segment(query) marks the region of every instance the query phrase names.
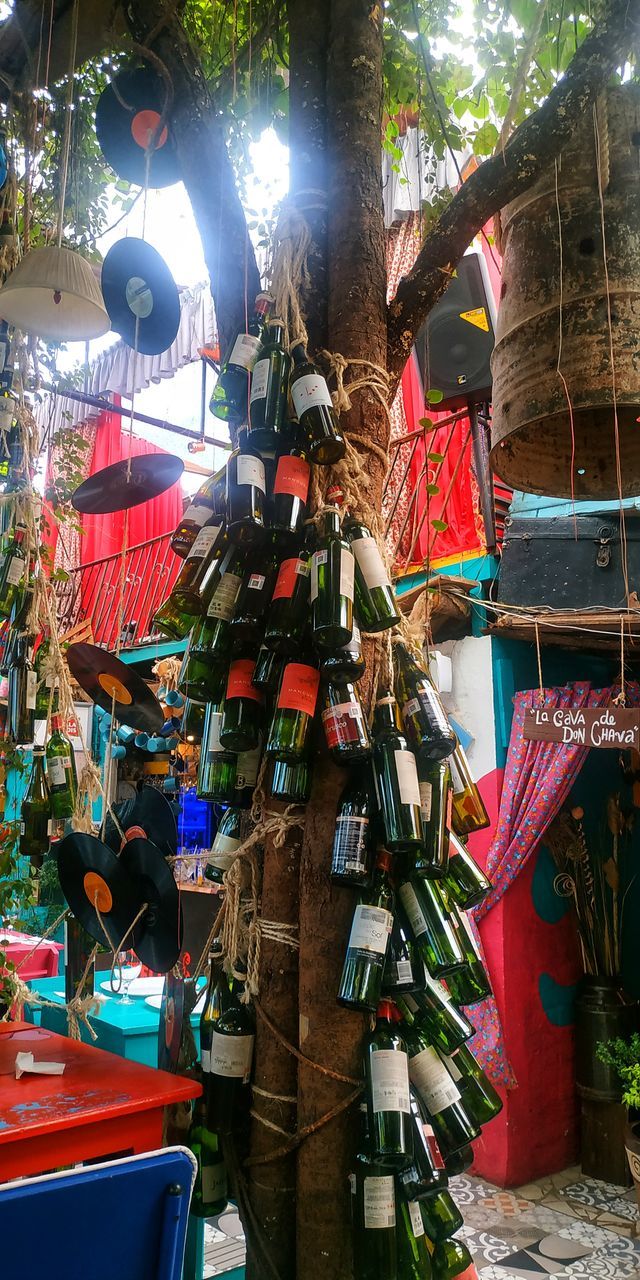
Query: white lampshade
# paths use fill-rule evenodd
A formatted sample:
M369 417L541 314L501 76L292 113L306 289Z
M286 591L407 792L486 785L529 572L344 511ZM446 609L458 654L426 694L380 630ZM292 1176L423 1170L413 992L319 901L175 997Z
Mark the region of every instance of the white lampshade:
M20 262L0 290L0 317L25 332L29 332L51 341L85 341L105 334L111 326L99 286L89 263L76 252L62 247L49 246L30 250Z

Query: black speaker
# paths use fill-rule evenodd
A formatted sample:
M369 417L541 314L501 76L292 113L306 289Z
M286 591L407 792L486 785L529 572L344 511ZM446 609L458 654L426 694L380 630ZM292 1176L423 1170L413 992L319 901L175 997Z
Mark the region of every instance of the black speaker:
M436 389L444 392L444 400L437 405L437 410L462 408L469 404L491 400L490 358L495 344L495 306L486 262L483 253L474 252L465 255L458 264L457 271L442 298L431 311L416 339L415 347L425 390Z

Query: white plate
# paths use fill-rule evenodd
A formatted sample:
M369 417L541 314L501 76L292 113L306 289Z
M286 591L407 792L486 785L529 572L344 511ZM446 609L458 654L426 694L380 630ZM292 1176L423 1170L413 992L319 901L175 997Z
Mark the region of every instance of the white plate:
M146 998L145 1003L152 1008L159 1010L161 1007L162 999L162 995L151 995ZM205 1003L206 991L203 991L194 1008L193 1013L199 1015L202 1011Z
M134 979L129 986L128 992L129 996L143 998L154 995L161 995L164 982L162 975L157 977L147 977ZM119 978L117 969L114 973L114 982L115 992L112 988L110 980L100 983L101 989L109 995L121 995L122 991L118 992Z

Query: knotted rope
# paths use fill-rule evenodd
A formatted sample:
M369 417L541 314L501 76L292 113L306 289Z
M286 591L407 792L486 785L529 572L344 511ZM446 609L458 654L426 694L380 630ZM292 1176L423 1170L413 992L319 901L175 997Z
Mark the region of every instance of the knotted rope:
M311 242L311 233L307 222L299 207L288 199L282 203L273 239L271 281L270 290L275 302L275 315L282 319L285 329L285 344L292 345L302 342L306 348L308 336L299 301L302 290L310 286L307 258Z

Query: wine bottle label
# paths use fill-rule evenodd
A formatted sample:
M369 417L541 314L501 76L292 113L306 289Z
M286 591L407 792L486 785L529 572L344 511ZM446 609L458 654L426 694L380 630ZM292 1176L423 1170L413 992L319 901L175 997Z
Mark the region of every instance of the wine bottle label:
M366 875L367 867L367 844L370 821L368 817L349 815L337 817L334 837L332 861L332 873L338 876L347 872Z
M257 779L262 750L260 746L252 750L239 753L237 757L236 789L243 789L249 787L255 787Z
M377 543L373 537L364 537L351 541L351 547L364 582L370 590L377 587L389 587L389 579Z
M264 575L253 573L251 573L247 582L247 589L260 591L263 589L266 579Z
M68 756L63 757L57 756L47 759L47 772L50 786L66 786L66 769L71 768L71 762Z
M286 494L299 499L303 504L307 501L310 477L310 465L304 459L284 454L278 461L273 489L274 494Z
M250 405L260 399L265 399L269 380L270 362L268 358L262 358L255 363L253 369L252 374L250 398Z
M365 959L371 959L371 953L377 954L382 959L386 953L389 937L393 924L393 917L389 911L365 904L358 904L355 909L348 945L348 953L363 952Z
M237 838L227 836L218 832L215 837L211 852L207 860L208 864L224 871L228 870L235 859L236 853L241 841Z
M314 602L318 595L318 570L320 566L328 562L328 551L324 548L313 553L311 560L311 575L310 598L311 602Z
M208 1074L211 1069L211 1065L210 1050L202 1048L201 1051L201 1064L203 1073Z
M266 484L264 464L262 460L251 455L245 454L239 454L236 459L237 471L237 484L242 485L251 485L259 489L264 495L266 492Z
M333 705L322 711L322 720L328 748L346 746L363 740L368 741L368 733L362 708L359 704L350 702Z
M298 576L308 576L310 571L308 563L296 557L282 561L278 574L271 601L281 598L286 598L290 599L293 594Z
M407 1055L403 1050L375 1050L371 1055L372 1108L374 1113L386 1111L394 1111L410 1114L409 1077Z
M421 706L419 699L414 697L408 700L401 708L401 713L403 720L411 719L410 717L420 712Z
M250 658L242 658L234 661L230 664L225 695L226 699L239 698L246 698L262 704L262 694L252 683L253 674L255 669L255 660Z
M431 820L433 788L431 782L427 781L419 781L420 805L423 821L427 823Z
M413 983L413 972L410 960L405 959L401 959L396 961L390 966L392 979L395 984L400 984L405 982L409 983Z
M222 1034L214 1030L211 1034L210 1067L211 1073L229 1078L240 1078L245 1083L249 1082L253 1055L254 1035L230 1035Z
M183 516L179 527L186 525L192 525L198 528L202 527L212 513L211 505L203 500L202 502L194 502L188 507Z
M408 1201L408 1210L413 1234L416 1239L423 1235L425 1231L418 1202L412 1201Z
M307 409L323 405L329 408L333 408L333 402L324 377L319 373L303 375L291 383L291 395L296 416L299 420Z
M238 335L229 354L227 363L241 367L250 372L255 366L257 354L261 344L260 339L252 334L243 333Z
M420 806L420 793L415 756L411 751L395 749L394 754L395 765L399 791L400 801L403 804Z
M424 976L425 980L425 988L433 994L437 1000L441 1000L447 1003L451 1003L452 998L449 992L441 980L434 978L425 970Z
M353 554L345 548L341 548L340 571L340 594L353 601L354 595L354 579L355 563Z
M409 1074L411 1080L431 1115L437 1115L459 1100L460 1093L435 1049L430 1046L409 1059Z
M416 938L427 932L427 923L413 886L407 881L400 886L398 892L408 920L413 933Z
M209 722L209 730L206 747L208 763L212 763L216 754L225 751L220 741L220 731L222 719L222 712L213 712L210 717Z
M200 529L188 553L187 560L198 559L202 559L215 545L222 533L222 525L210 525Z
M374 1177L365 1177L363 1183L364 1229L386 1229L395 1228L396 1222L395 1199L395 1191L393 1174Z
M21 557L13 556L10 560L6 576L6 584L19 585L23 578L25 567L25 562Z
M320 672L315 668L304 664L289 662L284 670L278 695L277 708L283 710L294 710L314 717L320 680Z
M351 1195L355 1195L357 1186L357 1181L355 1173L350 1173L348 1177Z
M448 1071L451 1077L456 1085L459 1080L463 1079L463 1074L459 1069L455 1060L455 1055L450 1056L443 1053L440 1056Z
M228 1187L226 1169L223 1161L210 1166L203 1165L201 1171L201 1179L202 1199L205 1205L212 1204L227 1199Z
M209 604L206 616L218 618L225 621L231 621L234 615L237 599L242 582L242 578L238 575L225 572Z
M35 710L37 693L38 678L35 670L28 670L26 673L26 691L25 702L27 710Z
M423 1132L430 1152L433 1165L435 1170L444 1170L446 1166L432 1126L428 1123L423 1123Z

